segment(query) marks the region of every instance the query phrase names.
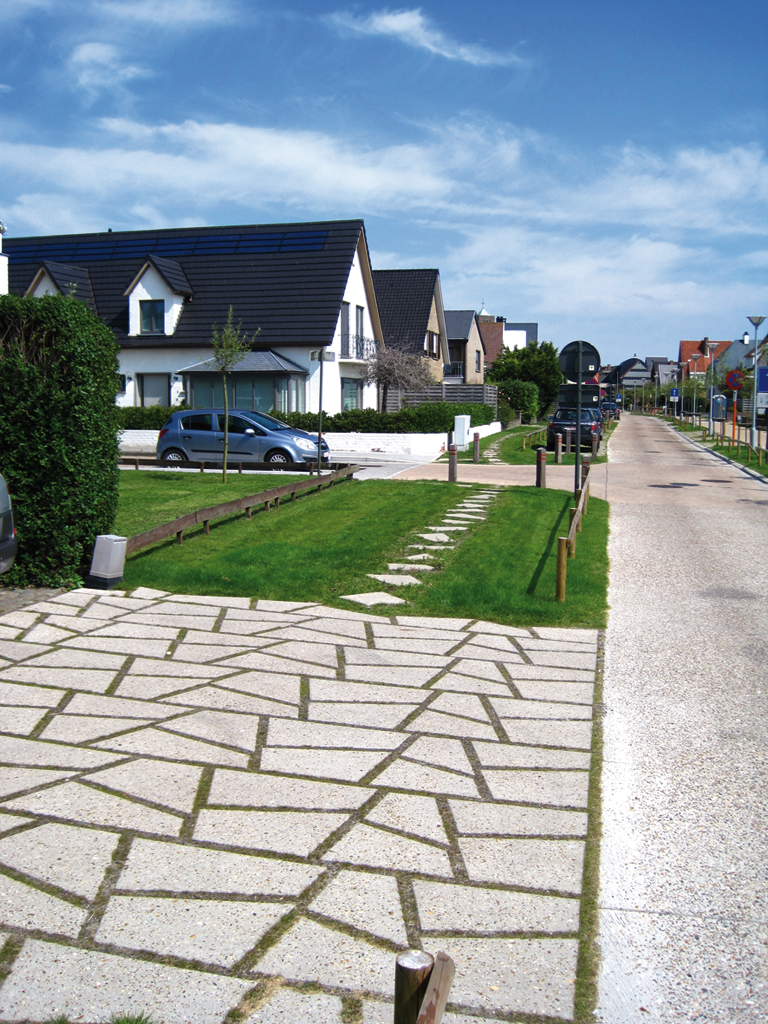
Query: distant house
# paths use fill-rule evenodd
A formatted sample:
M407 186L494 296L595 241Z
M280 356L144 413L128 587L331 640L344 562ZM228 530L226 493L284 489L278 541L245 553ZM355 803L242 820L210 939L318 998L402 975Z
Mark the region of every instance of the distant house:
M450 357L450 363L444 367L444 383L483 384L485 371L484 347L476 312L472 310L445 310L445 317Z
M533 341L538 341L538 323L508 323L505 317L491 315L484 308L477 315L479 329L483 341L485 352L485 367L490 367L505 349L513 349L526 347Z
M704 374L708 372L713 363L717 361L732 345L732 341L722 341L710 342L709 337L698 341L680 340L678 361L680 365L682 377L686 377L694 373L699 374ZM712 353L709 348L710 343L716 346Z
M319 406L319 364L310 354L324 347L336 357L324 366L323 406L330 414L348 408L376 406L376 388L361 384L363 362L383 339L363 221L324 222L173 229L5 239L10 291L26 295L71 294L88 304L114 332L120 349L121 390L119 405L169 405L185 400L198 409L223 404L222 382L212 362L211 331L225 322L230 308L246 335L256 335L252 351L231 373L231 407L267 411L316 411Z
M402 270L373 270L373 279L380 318L384 345L420 355L429 360L430 371L436 382L443 382L443 365L450 362L444 309L438 269L406 269Z

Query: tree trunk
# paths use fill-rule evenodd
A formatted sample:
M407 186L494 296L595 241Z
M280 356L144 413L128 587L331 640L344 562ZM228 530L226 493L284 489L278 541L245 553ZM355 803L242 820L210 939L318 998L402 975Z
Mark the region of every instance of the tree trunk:
M226 373L222 373L223 382L224 404L225 415L224 422L224 439L223 460L222 483L226 485L228 446L228 404L227 381L227 377Z

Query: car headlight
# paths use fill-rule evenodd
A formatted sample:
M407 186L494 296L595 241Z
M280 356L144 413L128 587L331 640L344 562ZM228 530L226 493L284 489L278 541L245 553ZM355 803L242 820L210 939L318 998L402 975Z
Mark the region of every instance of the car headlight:
M296 436L292 436L292 439L300 449L307 451L314 451L317 447L316 443L307 438Z

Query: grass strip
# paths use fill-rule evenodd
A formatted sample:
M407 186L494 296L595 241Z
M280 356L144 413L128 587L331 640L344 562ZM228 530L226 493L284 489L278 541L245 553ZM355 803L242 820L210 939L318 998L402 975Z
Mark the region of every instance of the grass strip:
M213 474L167 471L160 472L123 470L119 475L119 500L115 531L119 535L130 537L197 510L285 484L307 479L307 474L240 474L228 471L226 486L222 484L220 473Z
M555 598L557 538L568 534L568 508L574 503L571 495L558 490L544 490L533 487L514 487L505 489L489 508L487 520L476 528L452 551L441 553L442 573L425 574L424 583L408 591L409 606L398 609L398 614L464 616L520 625L548 625L591 628L604 628L607 614L608 543L608 503L592 496L578 541L576 558L568 560L566 602L558 603Z
M532 465L536 463L538 445L531 447L530 439L526 441L526 449L522 448L522 434L513 434L503 440L499 448L498 457L504 462L511 465ZM606 461L606 445L612 431L616 425L615 420L612 425L606 428L601 444L601 449L603 453L592 459L593 464ZM565 453L565 442L563 442L562 465L574 465L575 455ZM554 453L548 452L548 464L554 464Z

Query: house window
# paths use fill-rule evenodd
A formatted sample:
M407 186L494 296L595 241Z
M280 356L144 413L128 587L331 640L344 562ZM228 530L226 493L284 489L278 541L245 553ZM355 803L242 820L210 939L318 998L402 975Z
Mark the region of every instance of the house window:
M139 302L140 312L140 325L142 334L165 334L165 329L164 321L165 317L165 304L164 300L143 300Z
M350 316L350 304L347 302L342 302L341 313L341 354L342 358L349 358Z
M362 408L362 384L360 380L355 378L342 378L342 407L344 411Z
M475 354L475 369L478 374L481 370L481 354L478 349Z
M438 358L439 354L439 345L438 343L439 335L432 331L427 331L427 343L425 343L425 348L429 353L432 358Z
M170 406L170 380L168 374L144 374L138 376L140 404L145 407L160 406Z
M358 338L364 337L364 307L356 306L356 334Z
M118 394L126 394L126 375L119 375L119 385Z

